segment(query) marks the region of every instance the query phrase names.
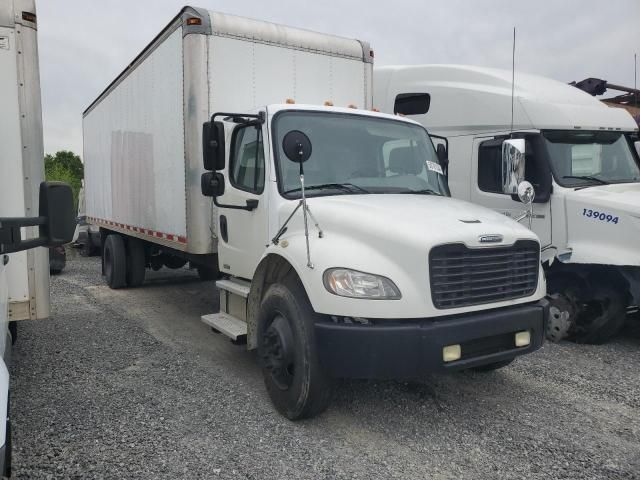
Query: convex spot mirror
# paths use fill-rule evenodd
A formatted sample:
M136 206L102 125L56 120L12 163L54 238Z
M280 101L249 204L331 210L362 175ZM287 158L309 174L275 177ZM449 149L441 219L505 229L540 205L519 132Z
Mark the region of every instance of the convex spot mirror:
M288 159L293 162L302 164L310 158L312 151L312 145L310 140L306 134L297 130L292 130L284 136L282 144L283 150Z
M224 169L225 165L225 136L224 123L220 121L214 122L206 122L203 124L202 135L203 159L204 169L211 171Z
M524 181L525 175L525 139L508 139L503 142L502 147L502 185L503 193L512 195L518 193L519 184Z
M225 190L225 186L224 175L218 172L204 172L201 177L201 191L204 196L213 197L223 196Z
M529 181L523 181L518 184L517 193L518 197L523 204L528 205L532 204L535 198L535 190L533 186Z

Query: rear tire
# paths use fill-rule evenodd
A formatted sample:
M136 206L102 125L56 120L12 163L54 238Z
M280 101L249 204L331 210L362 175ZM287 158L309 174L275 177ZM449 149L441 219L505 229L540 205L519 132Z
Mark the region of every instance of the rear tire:
M103 252L103 262L105 275L108 286L113 289L118 289L124 287L126 283L127 268L126 267L126 252L124 240L121 235L113 234L109 234L106 239Z
M284 416L293 421L313 417L324 411L330 402L331 392L331 382L321 366L318 358L314 327L314 321L318 316L313 310L302 285L298 278L292 278L280 284L275 284L269 287L262 302L258 317L258 348L266 389L275 408Z
M144 242L136 238L129 238L127 242L127 265L126 283L128 287L139 287L144 282L146 271L146 256Z

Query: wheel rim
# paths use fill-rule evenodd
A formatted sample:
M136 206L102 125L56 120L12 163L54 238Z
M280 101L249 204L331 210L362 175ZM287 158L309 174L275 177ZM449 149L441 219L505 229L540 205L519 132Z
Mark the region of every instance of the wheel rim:
M290 388L293 382L295 371L295 350L292 331L289 323L284 316L278 313L265 332L263 339L263 364L277 387L282 390L286 390Z

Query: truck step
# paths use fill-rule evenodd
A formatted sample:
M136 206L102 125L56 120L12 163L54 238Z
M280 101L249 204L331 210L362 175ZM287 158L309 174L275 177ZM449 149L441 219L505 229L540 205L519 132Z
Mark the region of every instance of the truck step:
M216 287L219 289L224 290L247 299L250 291L251 283L247 281L238 279L226 279L216 281Z
M210 314L201 316L201 321L228 337L235 342L240 342L246 339L247 333L247 323L224 312Z

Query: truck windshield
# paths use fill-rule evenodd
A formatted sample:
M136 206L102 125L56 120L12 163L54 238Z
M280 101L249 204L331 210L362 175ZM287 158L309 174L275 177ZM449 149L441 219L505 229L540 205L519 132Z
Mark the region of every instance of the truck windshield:
M280 193L287 198L300 198L299 165L288 160L282 149L282 139L290 130L300 130L308 136L312 144L312 154L304 166L305 184L308 196L384 193L405 193L447 195L446 179L438 162L435 150L426 130L420 126L394 120L368 117L354 114L290 111L276 115L273 126Z
M555 179L560 185L568 187L580 187L613 183L640 182L640 169L632 151L628 139L620 132L591 132L561 131L545 131L543 134Z

